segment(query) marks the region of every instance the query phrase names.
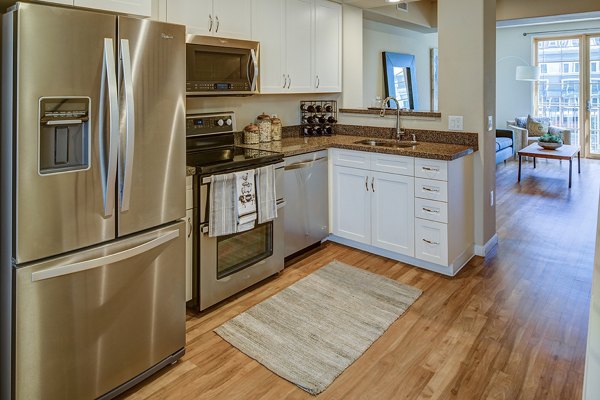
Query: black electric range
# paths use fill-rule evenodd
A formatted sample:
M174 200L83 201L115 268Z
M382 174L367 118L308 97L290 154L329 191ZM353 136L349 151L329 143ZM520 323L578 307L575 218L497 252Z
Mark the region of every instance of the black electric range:
M234 140L235 120L232 112L223 112L225 113L188 115L186 123L186 165L196 168L196 175L210 175L258 167L276 163L283 160L283 154L269 151L243 148L235 145Z

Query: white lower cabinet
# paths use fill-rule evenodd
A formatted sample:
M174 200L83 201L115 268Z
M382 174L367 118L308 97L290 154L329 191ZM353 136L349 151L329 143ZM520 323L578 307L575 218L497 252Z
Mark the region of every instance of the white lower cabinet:
M333 234L342 238L388 250L400 254L414 256L414 177L375 171L368 169L353 168L342 165L335 165L335 160L352 159L353 152L340 153L334 156L334 163L333 180L334 184L332 209L333 213ZM355 154L359 159L370 153Z
M332 239L341 238L340 242L448 275L455 275L473 255L473 178L472 155L449 161L443 161L338 149L333 149L331 157L333 168L333 200L331 205L333 229Z
M367 244L371 243L371 194L368 189L369 179L369 171L341 166L337 166L334 171L333 208L333 233L344 238Z
M378 172L371 172L371 179L372 200L371 207L371 220L372 224L371 235L371 245L409 256L414 256L414 177Z

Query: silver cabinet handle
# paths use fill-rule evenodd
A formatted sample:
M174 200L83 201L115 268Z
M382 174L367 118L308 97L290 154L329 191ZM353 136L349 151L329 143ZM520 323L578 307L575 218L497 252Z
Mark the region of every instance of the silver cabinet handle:
M287 76L288 80L288 84L287 88L289 89L291 85L291 78L289 74Z
M319 162L325 160L327 160L327 157L319 157L314 160L298 162L285 166L284 169L285 171L297 169L310 167Z
M426 171L439 172L439 168L436 168L424 166L421 168Z
M105 218L111 216L114 210L115 194L115 185L117 169L119 138L119 120L118 97L115 64L115 56L112 38L104 38L104 47L103 64L101 82L101 88L99 104L99 129L100 135L99 146L101 154L100 158L102 178L102 186L104 213ZM108 154L107 161L104 161L106 152L104 139L105 137L104 129L105 117L104 115L106 102L105 97L105 84L108 90L108 110L109 116L108 139Z
M129 210L131 190L133 168L135 137L135 111L133 87L133 83L129 45L128 39L121 39L121 53L123 72L123 78L125 95L126 117L125 156L123 159L121 194L121 212Z
M372 191L375 192L374 185L374 177L372 177L371 184Z
M216 24L215 34L216 33L218 33L220 22L218 16L215 16Z
M189 233L187 234L187 238L191 237L193 230L193 226L191 220L191 218L188 218L187 220L189 228Z
M209 14L209 29L208 29L210 33L212 31L213 23L213 19L211 14Z
M427 243L431 245L438 245L441 243L437 242L434 242L423 238L422 240Z
M32 282L58 277L88 270L116 263L131 258L149 251L180 236L179 231L174 229L157 238L135 247L113 254L94 259L66 265L46 269L34 272L31 275Z
M365 185L367 193L369 191L368 184L368 175L365 179Z
M253 93L256 89L256 87L258 76L258 63L255 50L251 49L250 53L250 57L253 67L253 76L251 80L249 78L250 88L250 89Z
M430 208L424 207L422 207L422 210L425 212L435 214L439 214L439 210L435 210Z
M287 79L286 74L283 74L284 84L283 82L283 87L285 90L287 83Z
M320 84L320 80L318 75L316 75L316 88L319 88Z
M422 187L422 188L424 191L433 192L437 193L441 191L438 189L427 187Z

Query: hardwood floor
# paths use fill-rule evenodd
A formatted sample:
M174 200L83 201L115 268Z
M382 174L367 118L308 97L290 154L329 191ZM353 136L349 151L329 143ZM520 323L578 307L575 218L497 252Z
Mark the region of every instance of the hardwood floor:
M530 162L524 162L522 182L517 184L517 163L499 164L497 171L497 226L499 244L486 259L476 257L453 279L360 251L330 243L286 268L282 274L241 294L208 313L187 316L187 352L181 361L128 392L125 399L309 399L313 397L271 372L218 337L212 330L227 320L335 259L420 288L425 292L408 311L318 398L329 399L581 399L600 175L600 161L582 160L582 174L574 174L572 190L567 189L568 163L541 160L534 171Z

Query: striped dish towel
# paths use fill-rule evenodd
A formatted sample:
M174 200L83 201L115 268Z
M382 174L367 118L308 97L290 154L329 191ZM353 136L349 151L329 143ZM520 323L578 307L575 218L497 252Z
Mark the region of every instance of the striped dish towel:
M277 197L275 185L275 169L273 165L258 168L256 172L258 211L258 223L260 224L271 221L277 217Z
M209 237L216 237L235 233L237 228L236 185L236 176L231 172L230 174L214 175L211 178L211 185L209 197Z

